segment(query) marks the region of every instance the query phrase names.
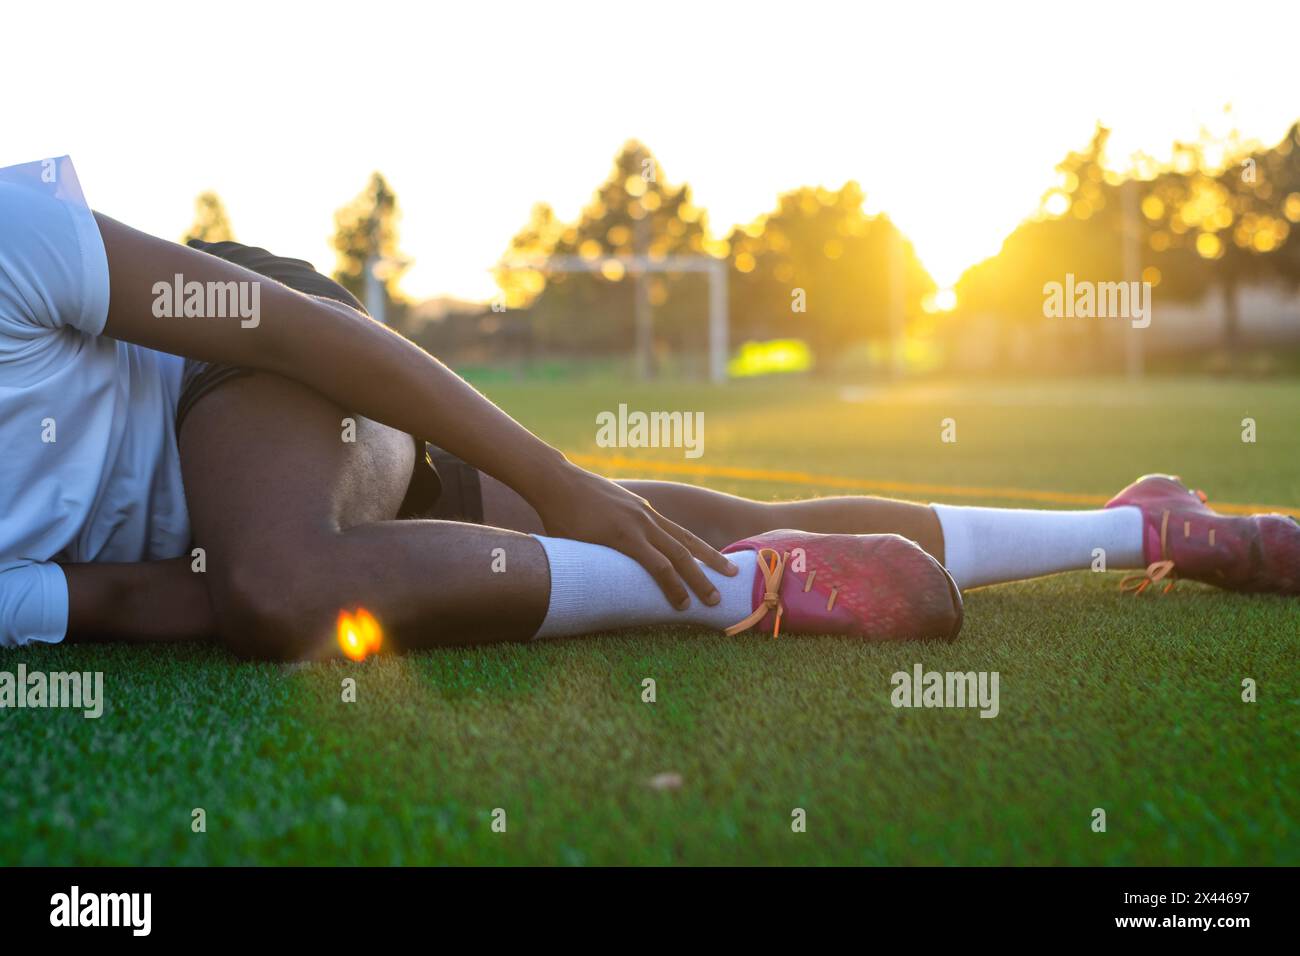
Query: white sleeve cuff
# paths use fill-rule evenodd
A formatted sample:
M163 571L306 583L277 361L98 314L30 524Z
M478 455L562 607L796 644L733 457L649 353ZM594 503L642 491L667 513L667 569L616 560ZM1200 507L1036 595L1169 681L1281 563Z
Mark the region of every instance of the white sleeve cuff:
M59 643L66 637L69 609L67 581L62 568L55 563L22 563L6 566L0 564L0 647L20 647L36 643Z

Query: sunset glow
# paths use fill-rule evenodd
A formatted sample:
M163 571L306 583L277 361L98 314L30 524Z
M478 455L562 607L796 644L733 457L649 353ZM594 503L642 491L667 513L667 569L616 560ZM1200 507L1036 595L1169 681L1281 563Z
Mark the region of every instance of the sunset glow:
M771 209L778 193L804 185L862 184L870 210L885 211L901 227L940 288L952 286L966 266L997 252L1003 239L1057 183L1055 163L1086 144L1097 120L1112 128L1109 162L1126 169L1136 151L1164 157L1174 140L1234 125L1247 137L1274 143L1299 111L1285 51L1258 44L1259 21L1198 2L1165 5L1097 2L1084 22L1070 6L917 3L861 6L812 0L799 6L666 3L650 12L636 5L574 4L556 30L557 8L534 4L428 7L378 0L366 7L363 38L355 31L356 8L325 0L309 10L233 0L217 18L204 6L144 5L124 31L112 6L73 2L60 15L75 17L79 28L59 37L68 63L95 63L101 36L114 35L113 67L86 84L86 71L50 67L41 43L13 43L0 68L10 90L39 78L40 95L10 97L0 166L70 152L93 205L155 234L175 239L190 222L196 193L213 188L226 201L237 238L332 268L332 213L381 169L400 198L402 248L414 261L402 288L416 298L443 293L487 300L496 292L490 270L538 200L568 221L587 203L623 141L635 136L655 152L671 182L689 182L715 239ZM260 69L223 71L221 83L174 82L175 71L197 51L214 64L230 58ZM46 34L49 10L29 3L6 11L6 33L16 37ZM1267 12L1269 36L1292 37L1300 26L1300 7L1280 4ZM290 91L291 111L253 108L271 87ZM1172 84L1168 58L1143 55L1152 45L1190 57Z

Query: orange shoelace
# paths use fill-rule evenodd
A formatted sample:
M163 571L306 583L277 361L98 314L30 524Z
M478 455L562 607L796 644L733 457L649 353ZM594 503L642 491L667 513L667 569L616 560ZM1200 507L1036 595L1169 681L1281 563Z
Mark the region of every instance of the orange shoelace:
M764 579L764 596L758 607L745 619L726 629L724 633L731 636L747 629L762 620L770 611L775 610L773 637L778 637L784 607L778 594L790 552L779 554L773 549L761 548L758 552L758 568ZM838 593L838 586L831 586L826 609L832 611ZM808 572L803 589L805 593L811 591L816 573L814 569Z
M1168 509L1162 513L1160 534L1161 560L1153 562L1142 572L1125 576L1120 583L1120 590L1140 595L1150 586L1168 578L1160 593L1167 593L1173 589L1177 580L1174 561L1170 558L1167 543L1168 527L1171 513ZM1183 524L1183 537L1189 539L1191 532L1191 520L1185 520ZM1208 542L1212 548L1215 544L1215 528L1210 528L1208 532ZM1198 489L1195 494L1203 504L1208 497Z

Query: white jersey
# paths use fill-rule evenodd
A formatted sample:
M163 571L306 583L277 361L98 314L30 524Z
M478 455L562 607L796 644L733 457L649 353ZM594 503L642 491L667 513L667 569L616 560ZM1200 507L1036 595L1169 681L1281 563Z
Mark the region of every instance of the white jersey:
M107 258L97 224L83 196L71 161L65 157L0 170L0 647L61 640L67 631L68 589L58 562L133 562L181 556L189 546L189 531L174 424L183 359L103 337L110 296Z

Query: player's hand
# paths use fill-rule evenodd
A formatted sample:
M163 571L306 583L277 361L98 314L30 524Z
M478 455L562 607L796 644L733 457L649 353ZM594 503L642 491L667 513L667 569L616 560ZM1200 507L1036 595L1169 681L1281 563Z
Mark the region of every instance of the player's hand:
M550 490L534 503L548 535L608 546L634 559L651 574L671 604L681 611L690 606L688 587L707 605L716 605L721 597L694 559L721 573L734 576L739 570L722 554L690 532L656 512L647 501L614 482L569 464L559 479L551 483Z

